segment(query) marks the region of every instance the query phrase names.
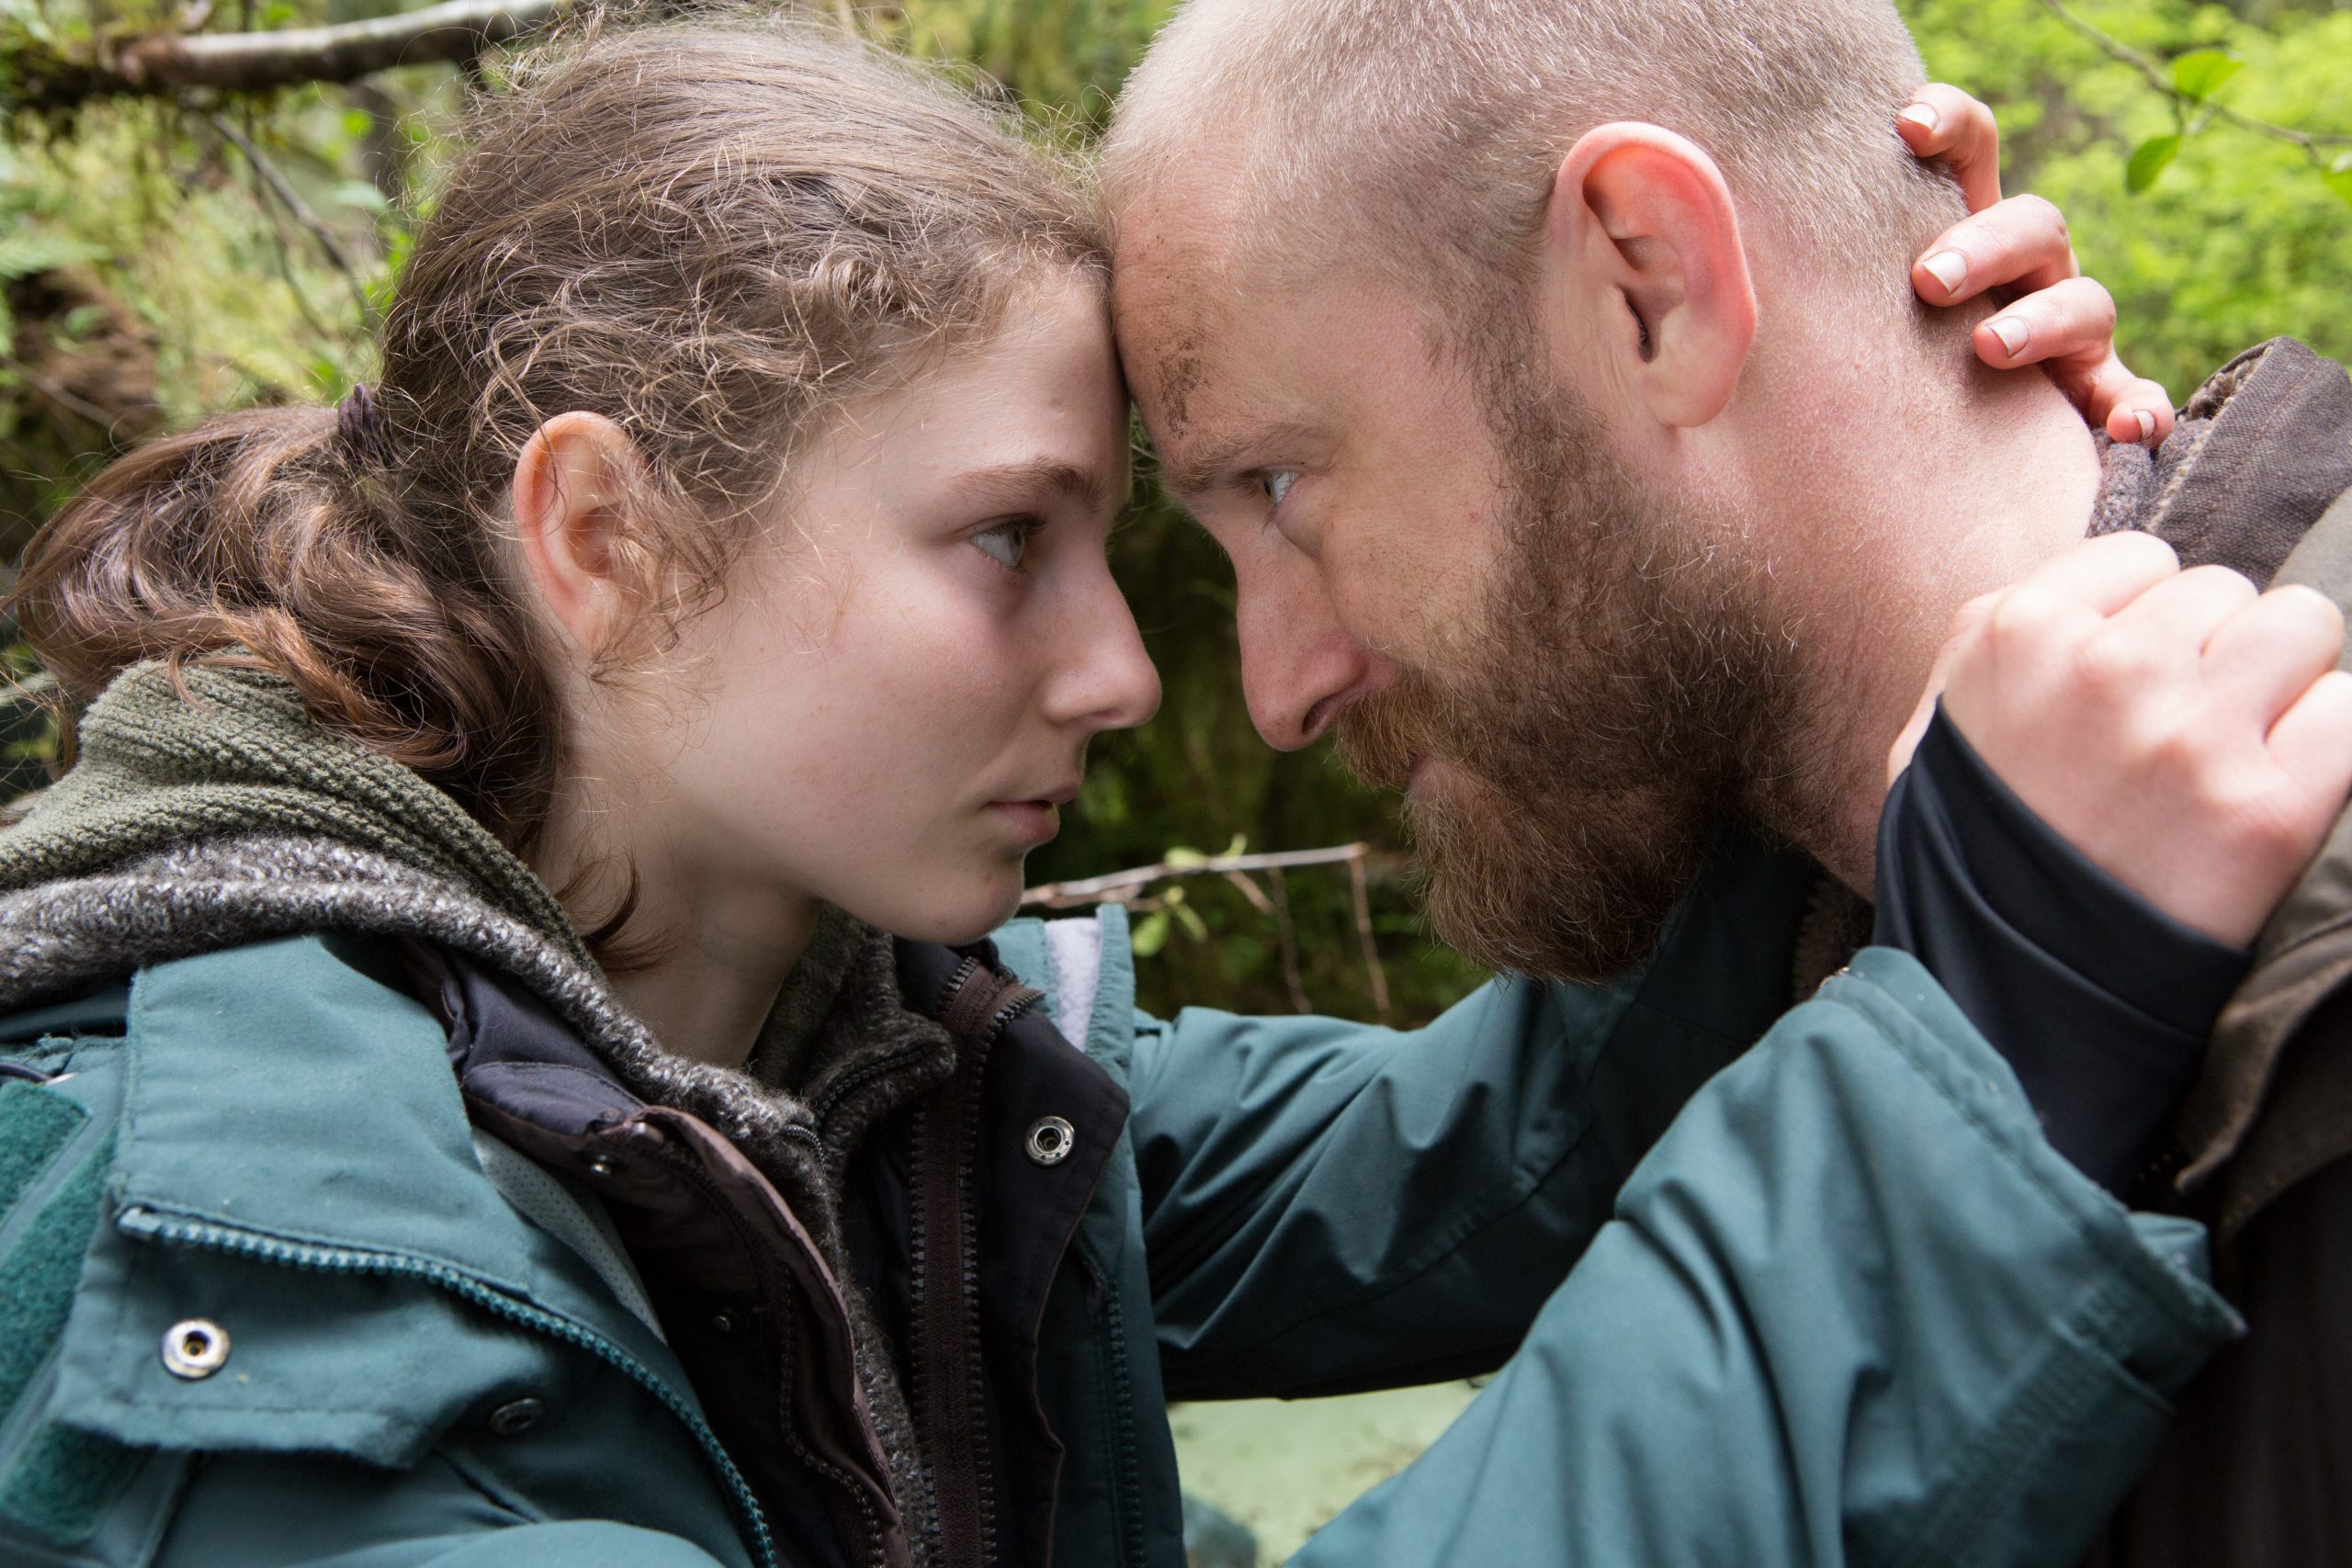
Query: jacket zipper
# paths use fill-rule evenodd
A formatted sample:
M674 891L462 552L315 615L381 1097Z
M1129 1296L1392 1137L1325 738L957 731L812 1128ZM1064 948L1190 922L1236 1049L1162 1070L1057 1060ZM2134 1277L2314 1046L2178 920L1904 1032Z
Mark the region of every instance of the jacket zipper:
M430 1283L499 1316L590 1352L650 1392L688 1428L722 1480L751 1533L757 1561L765 1568L784 1568L763 1510L735 1464L702 1416L651 1370L619 1345L572 1320L521 1302L452 1268L412 1256L295 1243L209 1223L166 1217L142 1206L131 1206L118 1216L118 1226L128 1234L325 1272L409 1277Z
M851 1073L829 1090L824 1099L812 1109L810 1138L822 1146L826 1125L831 1115L843 1100L875 1079L899 1069L926 1055L932 1047L920 1044L901 1048ZM797 1132L797 1126L786 1131Z
M654 1156L702 1197L706 1204L722 1216L753 1264L758 1294L769 1304L779 1379L776 1416L786 1441L797 1458L841 1489L855 1506L865 1538L862 1544L865 1562L876 1568L888 1561L885 1526L851 1472L816 1453L803 1438L791 1404L796 1379L799 1374L789 1342L788 1325L795 1298L805 1299L806 1310L821 1311L824 1304L794 1287L788 1278L779 1286L775 1261L765 1255L735 1210L697 1165L680 1154Z
M938 1011L941 1021L967 1042L945 1096L926 1102L918 1112L913 1176L912 1314L918 1337L911 1363L910 1394L931 1461L935 1525L945 1568L984 1568L997 1558L995 1500L987 1438L978 1294L978 1248L971 1185L980 1118L980 1078L989 1052L1004 1028L1043 995L974 958L967 958L950 980Z

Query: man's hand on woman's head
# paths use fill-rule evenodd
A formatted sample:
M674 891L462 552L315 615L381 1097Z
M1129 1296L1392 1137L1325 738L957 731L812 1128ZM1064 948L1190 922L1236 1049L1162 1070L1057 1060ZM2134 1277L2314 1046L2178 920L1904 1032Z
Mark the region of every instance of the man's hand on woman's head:
M2181 570L2171 547L2149 534L2125 533L2088 540L2054 558L2020 582L1962 607L1921 706L1890 754L1890 780L1905 766L1938 701L1985 763L2040 818L2093 863L2175 919L2232 946L2250 943L2326 840L2352 790L2352 676L2336 670L2346 623L2333 602L2305 587L2259 593L2243 575L2217 566Z
M1914 264L1913 287L1931 305L1956 305L1999 286L2018 289L2020 297L1974 329L1973 343L1981 359L1998 369L2041 363L2089 422L2120 442L2158 442L2170 433L2175 414L2164 387L2131 373L2114 352L2115 303L2102 285L2081 276L2063 213L2045 199L2032 196L2001 198L1997 130L1990 108L1955 87L1930 83L1897 118L1897 131L1917 157L1944 159L1962 188L1972 215L1939 236Z

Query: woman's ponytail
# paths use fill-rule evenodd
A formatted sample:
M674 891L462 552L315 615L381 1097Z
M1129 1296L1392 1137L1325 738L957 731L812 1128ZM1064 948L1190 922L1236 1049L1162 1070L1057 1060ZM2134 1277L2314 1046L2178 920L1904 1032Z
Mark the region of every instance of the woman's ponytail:
M58 681L70 711L85 704L120 670L141 660L248 662L288 677L316 718L427 776L511 843L526 840L544 806L545 771L523 760L545 755L557 737L525 616L499 586L502 575L488 552L401 513L397 470L383 465L386 421L366 393L357 410L264 408L230 414L136 450L95 479L38 534L25 552L10 604L24 637Z

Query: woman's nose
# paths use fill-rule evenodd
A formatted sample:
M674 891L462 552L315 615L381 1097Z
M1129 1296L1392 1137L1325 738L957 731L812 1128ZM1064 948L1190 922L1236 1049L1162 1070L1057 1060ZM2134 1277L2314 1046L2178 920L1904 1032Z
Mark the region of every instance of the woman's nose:
M1083 724L1090 731L1139 727L1156 713L1161 695L1160 679L1144 646L1130 607L1106 570L1098 588L1077 607L1077 637L1073 639L1075 655L1065 667L1056 685L1053 716L1059 722Z

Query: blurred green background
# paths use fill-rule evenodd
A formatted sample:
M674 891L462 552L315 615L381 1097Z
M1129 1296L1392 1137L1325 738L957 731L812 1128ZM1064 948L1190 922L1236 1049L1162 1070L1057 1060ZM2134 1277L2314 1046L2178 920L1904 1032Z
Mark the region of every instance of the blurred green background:
M379 0L0 0L0 561L112 450L225 408L259 402L332 401L370 373L369 333L442 163L462 72L448 63L403 67L347 85L73 101L74 69L132 39L167 30L253 31L381 16L405 7ZM2125 356L2180 397L2242 346L2289 331L2338 357L2352 356L2352 6L2296 1L1900 0L1934 73L1975 92L1999 112L2008 189L2041 191L2068 212L2084 265L2115 293ZM1480 977L1421 940L1386 803L1351 785L1322 751L1277 757L1256 740L1238 695L1230 578L1213 546L1150 491L1148 464L1114 557L1168 685L1163 714L1148 729L1100 741L1089 784L1060 840L1032 862L1041 883L1165 862L1172 853L1371 843L1368 918L1396 1021L1424 1020ZM1375 1015L1374 987L1347 869L1318 866L1243 888L1214 875L1148 888L1140 908L1145 1003ZM903 5L827 3L819 10L924 56L959 60L1061 135L1088 136L1168 6L1167 0L908 0ZM1283 1551L1340 1503L1410 1456L1467 1395L1455 1388L1285 1412L1253 1406L1179 1413L1189 1472ZM41 739L20 719L0 732L17 767L38 769ZM1286 976L1278 896L1285 893L1296 976Z

